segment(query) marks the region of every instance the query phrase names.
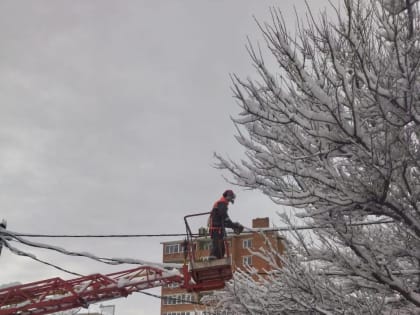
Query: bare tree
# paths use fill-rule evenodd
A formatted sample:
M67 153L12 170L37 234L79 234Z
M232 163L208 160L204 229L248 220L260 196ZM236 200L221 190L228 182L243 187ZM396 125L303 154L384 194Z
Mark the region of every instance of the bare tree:
M388 313L395 309L412 313L420 311L420 167L420 78L419 74L420 52L419 6L417 1L400 1L399 10L390 10L391 1L345 0L342 8L334 7L337 16L332 22L325 13L315 18L309 10L307 21L301 23L295 35L288 31L280 11L273 9L271 23L258 24L263 34L269 51L275 59L280 70L268 68L260 51L249 45L249 53L259 75L255 80L233 77L233 90L242 110L239 117L233 119L238 131L237 139L246 150L247 159L237 163L216 154L219 167L232 173L232 182L244 187L260 190L278 204L292 206L297 214L311 223L329 228L316 231L317 242L308 245L301 237L289 250L299 254L284 259L284 268L277 268L271 284L282 278L277 295L288 310L329 314ZM354 227L351 223L367 221L373 218L392 219L392 224ZM305 298L307 306L297 302L297 297Z

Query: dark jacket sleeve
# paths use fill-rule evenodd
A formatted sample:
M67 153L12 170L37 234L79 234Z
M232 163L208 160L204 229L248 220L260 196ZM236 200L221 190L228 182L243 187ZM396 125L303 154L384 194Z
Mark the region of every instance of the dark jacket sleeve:
M227 205L223 203L219 203L218 206L218 211L221 217L221 221L224 223L222 223L225 228L235 228L236 226L236 224L232 222L229 216L228 215L228 209Z

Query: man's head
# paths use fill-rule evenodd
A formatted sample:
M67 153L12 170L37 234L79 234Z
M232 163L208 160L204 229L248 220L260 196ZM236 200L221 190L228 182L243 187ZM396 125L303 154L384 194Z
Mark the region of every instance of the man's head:
M223 193L223 197L227 199L227 200L233 204L236 197L236 196L232 190L227 190Z

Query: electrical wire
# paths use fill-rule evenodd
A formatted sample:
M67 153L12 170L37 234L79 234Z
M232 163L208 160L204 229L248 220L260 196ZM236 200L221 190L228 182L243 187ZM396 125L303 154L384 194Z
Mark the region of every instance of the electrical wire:
M57 235L35 234L28 234L12 232L0 226L0 245L2 244L10 250L11 252L20 256L25 256L37 261L73 275L81 276L80 274L70 271L48 262L38 259L35 255L20 250L10 245L8 241L12 240L28 246L50 250L51 250L70 256L75 256L84 257L103 263L111 265L129 264L144 265L149 265L151 264L163 268L180 268L180 264L156 263L133 259L112 258L100 257L89 253L69 251L61 247L54 246L47 244L31 242L21 237L23 236L30 237L141 237L164 236L185 236L186 234L128 234L88 235ZM291 226L293 227L271 229L267 228L259 229L252 229L246 228L247 232L255 232L284 231L323 228L330 228L332 227L318 226ZM355 223L349 224L352 226L393 223L395 221L387 220Z
M80 275L39 259L32 254L29 254L11 246L7 241L12 240L28 246L50 250L51 250L70 256L75 256L84 257L103 263L111 265L129 264L144 265L150 265L150 264L164 268L180 268L180 264L156 263L133 259L112 258L100 257L89 253L69 251L61 247L54 246L47 244L31 242L22 237L24 234L27 237L131 237L170 236L185 236L186 234L128 234L90 235L57 235L35 234L28 234L12 232L0 226L0 245L4 244L11 252L21 256L26 256L40 262L51 266L59 270L75 275ZM252 229L246 228L247 232L255 232L284 231L321 228L329 228L331 227L319 226L291 226L293 227L281 228L276 228L272 229L268 228L258 229ZM386 220L355 223L349 224L354 226L391 223L394 221Z
M32 242L25 239L12 233L6 231L2 231L2 233L7 236L5 238L15 241L28 246L50 250L54 251L70 256L75 256L88 258L99 262L111 265L129 264L142 265L153 265L160 268L178 268L181 266L179 264L159 263L143 261L143 260L130 259L118 258L113 258L99 257L93 254L88 253L84 252L79 252L69 251L63 248L47 244L39 243ZM4 243L7 241L3 241Z
M4 247L8 248L11 252L19 256L23 256L28 257L36 261L41 263L59 270L67 273L70 274L78 276L82 276L81 274L65 269L56 265L40 259L31 253L25 252L17 248L10 245L7 241L3 241L3 243Z
M127 238L150 237L167 237L182 236L186 236L186 233L180 233L158 234L54 234L36 234L22 233L14 232L15 235L19 236L28 237L51 238ZM200 234L194 234L197 236Z
M41 238L130 238L153 237L164 237L187 236L187 233L148 234L40 234L22 233L9 231L7 232L15 236ZM298 230L326 229L334 228L330 226L318 225L311 225L309 226L294 226L288 227L266 228L260 228L256 229L248 228L246 232L286 232ZM358 222L349 224L346 226L364 226L381 224L385 224L396 223L392 220L377 220L379 221ZM198 234L192 234L192 236L203 236L197 233ZM0 229L0 236L2 233L2 229ZM227 233L230 234L235 234L233 233Z

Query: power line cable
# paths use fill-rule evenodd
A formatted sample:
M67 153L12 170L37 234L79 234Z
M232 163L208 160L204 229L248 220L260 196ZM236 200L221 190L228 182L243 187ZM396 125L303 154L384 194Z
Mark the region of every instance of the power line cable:
M28 237L51 238L127 238L150 237L167 237L182 236L186 236L186 233L179 233L157 234L39 234L21 233L15 232L14 234L18 236ZM196 234L197 236L200 234Z
M8 235L2 239L7 238L18 242L28 246L50 250L58 252L65 255L72 256L85 257L99 262L111 265L129 264L144 265L152 265L156 267L164 269L171 268L180 268L179 264L157 263L134 259L120 258L113 258L99 257L93 254L84 252L79 252L69 251L61 247L35 242L28 241L21 237L17 236L12 233L3 230L3 234Z
M13 232L9 231L2 227L0 227L0 243L4 244L9 240L13 240L28 246L45 249L56 251L62 254L73 256L85 257L103 263L113 265L126 264L149 265L151 264L163 268L180 268L179 264L157 263L133 259L111 258L99 257L90 253L69 251L61 247L54 246L47 244L31 242L21 237L23 235L35 237L113 237L129 237L150 236L187 235L185 234L146 234L140 235L142 234L129 235L131 234L117 235L114 234L110 235L47 235L26 234ZM269 229L271 228L255 229L251 229L247 228L248 232L290 231L295 230L322 228L329 228L331 227L319 226L291 226L293 227ZM355 223L349 224L354 226L391 223L395 221L385 220ZM8 243L8 248L14 253L23 256L34 257L35 261L37 259L34 255L26 253L12 247ZM37 261L47 264L49 263L39 260ZM72 272L68 272L72 274L77 274ZM60 267L56 268L61 270Z
M44 234L22 233L9 231L7 232L16 236L24 237L45 238L130 238L153 237L164 237L187 236L187 233L171 233L149 234ZM273 228L256 228L258 229L247 228L247 232L286 232L298 230L326 229L334 228L332 226L318 225L310 225L308 226L304 225L302 226L281 227ZM347 226L364 226L381 224L385 224L396 223L392 220L379 220L375 221L359 222L347 224ZM200 233L196 233L191 236L202 236ZM2 229L0 229L0 236L2 233ZM233 234L232 232L227 234Z
M5 242L4 240L3 245L7 248L13 253L19 256L23 256L28 257L43 264L47 265L54 268L67 273L70 274L78 276L82 276L81 274L65 269L56 265L40 259L38 258L33 254L26 252L23 251L17 248L12 246L6 241Z
M21 237L23 235L40 237L42 235L17 233L8 231L4 228L0 226L0 243L4 244L11 252L21 256L26 256L40 262L51 266L62 271L75 275L80 275L39 259L32 254L27 253L11 246L7 241L10 240L16 241L28 246L50 250L52 250L66 255L84 257L103 263L113 265L126 264L149 265L153 265L164 269L171 268L180 268L180 264L157 263L134 259L111 258L99 257L90 253L69 251L61 247L54 246L47 244L31 242ZM150 236L187 235L185 234L143 234L129 235L131 234L117 235L114 234L110 235L92 235L88 236L84 235L44 235L41 237L129 237ZM306 229L325 228L330 228L332 227L318 226L291 226L293 227L269 229L271 228L255 229L246 229L252 233L258 232L281 231L289 231ZM349 224L352 226L393 223L395 221L385 220L355 223Z

